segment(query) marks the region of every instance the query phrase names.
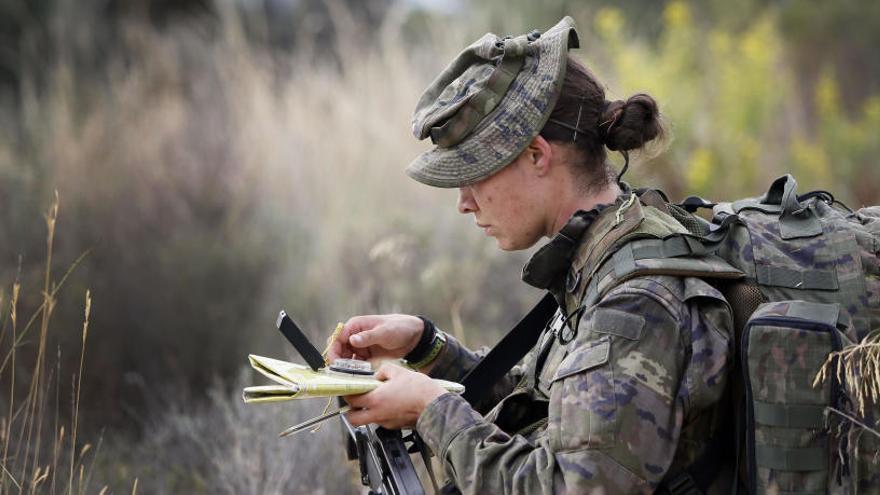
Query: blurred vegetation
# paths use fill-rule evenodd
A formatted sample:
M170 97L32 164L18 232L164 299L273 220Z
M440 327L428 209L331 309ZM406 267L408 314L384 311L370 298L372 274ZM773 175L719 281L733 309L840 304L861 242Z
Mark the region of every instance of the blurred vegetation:
M320 342L336 323L354 314L396 311L425 314L473 345L492 344L540 295L517 280L527 253L505 254L455 211L455 192L426 188L406 178L402 168L428 144L414 141L409 130L410 112L422 89L458 50L490 28L501 35L549 26L568 13L579 23L582 49L575 52L608 86L610 99L645 91L656 97L674 132L667 149L656 156L638 157L627 179L640 185L658 185L676 199L691 194L723 200L762 193L773 177L794 172L804 189L825 188L852 206L880 203L880 172L873 162L880 148L880 60L870 54L880 39L880 14L874 4L806 0L727 2L566 1L442 2L443 9L425 10L422 2L295 1L231 2L4 0L0 2L0 234L0 299L7 315L13 281L21 280L20 315L40 308L46 241L42 215L57 189L61 202L53 261L57 271L89 252L62 288L76 295L90 288L93 302L80 408L81 437L93 442L105 426L104 454L96 461L95 482L128 489L134 477L151 493L190 491L282 491L298 482L270 459L277 431L296 422L302 405L267 406L266 412L250 412L237 403L238 375L249 352L292 358L289 347L273 328L276 312L284 307ZM51 368L61 380L78 373L82 300L60 297L51 317L57 324L44 345L58 361L37 360L37 341L23 340L17 350L18 376L28 376L36 365ZM309 448L304 437L282 444L293 465L329 459L341 452L336 431L325 431ZM308 487L344 490L321 476L310 478ZM9 401L8 375L0 375L0 407ZM170 454L150 465L142 460L159 450ZM229 462L226 474L210 456Z

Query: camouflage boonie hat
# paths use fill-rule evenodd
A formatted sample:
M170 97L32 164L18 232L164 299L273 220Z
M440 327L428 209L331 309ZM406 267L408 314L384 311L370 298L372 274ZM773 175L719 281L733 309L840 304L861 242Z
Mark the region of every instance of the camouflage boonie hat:
M418 181L432 186L451 188L472 184L500 170L522 152L544 126L556 102L564 75L568 50L580 46L573 18L567 16L543 34L536 31L520 36L502 38L490 32L464 50L438 77L427 89L418 101L413 117L413 134L419 139L431 138L436 147L418 156L406 169L408 175Z

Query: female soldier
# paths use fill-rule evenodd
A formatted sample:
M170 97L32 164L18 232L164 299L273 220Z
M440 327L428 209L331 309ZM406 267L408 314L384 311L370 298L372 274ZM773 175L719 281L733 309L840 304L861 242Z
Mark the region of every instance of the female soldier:
M606 101L603 89L590 72L567 54L579 42L573 22L568 16L548 31L507 39L488 34L462 52L423 94L414 113L413 130L418 139L430 137L437 147L420 155L406 171L422 184L459 188L458 211L469 215L504 250L527 249L544 237L552 238L524 267L523 281L554 294L561 308L533 351L475 407L434 384L427 376L460 380L481 357L418 316L398 315L357 316L347 321L329 357L404 358L422 373L387 364L376 375L385 382L373 392L348 398L354 408L348 418L355 426L373 422L389 428L414 427L441 461L451 482L464 493L610 493L651 492L661 486L694 487L685 469L704 455L717 423L718 404L726 385L731 323L729 307L719 292L697 278L657 275L625 277L636 241L666 239L686 232L650 194L637 197L608 167L606 149L627 153L662 135L658 109L652 97L640 94L623 101Z

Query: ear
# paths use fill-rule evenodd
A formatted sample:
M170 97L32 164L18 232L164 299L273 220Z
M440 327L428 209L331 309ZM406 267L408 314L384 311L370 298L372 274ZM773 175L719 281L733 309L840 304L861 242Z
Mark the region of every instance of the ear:
M532 166L535 173L540 177L549 174L553 155L553 150L549 142L543 137L539 135L533 139L524 152L526 156L527 163Z

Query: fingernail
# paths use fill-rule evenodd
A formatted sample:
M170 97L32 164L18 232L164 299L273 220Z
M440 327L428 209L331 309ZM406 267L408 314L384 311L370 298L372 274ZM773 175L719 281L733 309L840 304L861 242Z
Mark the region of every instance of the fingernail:
M353 335L355 336L351 336L350 339L351 343L357 345L361 344L362 338L362 337L358 335Z

